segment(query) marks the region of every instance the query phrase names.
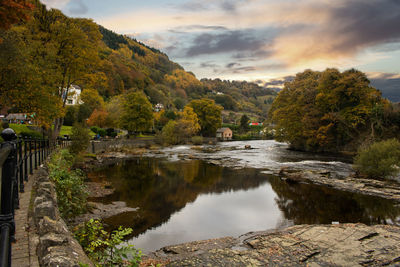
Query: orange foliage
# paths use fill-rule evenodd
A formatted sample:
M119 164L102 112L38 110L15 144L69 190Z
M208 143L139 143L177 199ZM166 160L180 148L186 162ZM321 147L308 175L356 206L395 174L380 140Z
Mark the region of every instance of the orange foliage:
M25 21L29 19L28 11L33 10L34 5L25 0L3 0L1 1L0 12L0 29L2 29L6 30L10 28L12 24L19 23L17 22Z
M108 123L107 118L108 120L108 112L103 110L99 110L95 109L89 118L87 122L88 125L91 126L98 126L102 128L106 127Z

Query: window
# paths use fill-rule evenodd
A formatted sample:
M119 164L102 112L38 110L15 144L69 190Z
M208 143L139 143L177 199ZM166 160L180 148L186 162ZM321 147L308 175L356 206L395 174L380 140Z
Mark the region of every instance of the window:
M68 104L72 105L73 104L73 100L72 99L68 99L67 101L67 105Z

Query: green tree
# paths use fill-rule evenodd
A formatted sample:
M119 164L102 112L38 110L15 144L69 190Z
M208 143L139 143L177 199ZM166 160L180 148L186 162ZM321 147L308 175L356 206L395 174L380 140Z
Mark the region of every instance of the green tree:
M137 132L148 131L153 125L153 113L151 104L143 92L137 92L133 91L125 95L124 100L122 107L122 115L120 121L121 127L131 132Z
M398 174L400 170L400 142L396 139L391 139L383 141L374 143L368 147L364 149L360 150L354 161L354 168L361 173L366 175L371 178L386 178L386 177Z
M69 148L70 152L74 154L77 154L87 149L89 145L90 138L89 131L84 125L77 123L76 122L72 128L71 138L72 142Z
M246 132L250 129L249 124L250 118L245 114L244 113L241 117L240 122L240 128L242 132Z
M201 133L205 136L215 136L216 130L221 127L222 121L221 114L223 107L216 105L214 101L210 99L203 99L199 100L192 100L189 105L197 115L201 129Z
M105 109L105 105L104 100L99 94L97 90L89 88L84 90L83 90L80 96L80 98L83 102L83 103L89 107L90 113L91 113L96 109L100 111Z

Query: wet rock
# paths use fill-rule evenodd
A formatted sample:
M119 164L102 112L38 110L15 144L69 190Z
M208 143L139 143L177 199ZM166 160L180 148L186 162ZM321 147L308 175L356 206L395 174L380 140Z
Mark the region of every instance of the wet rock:
M135 208L127 207L125 202L121 201L116 201L109 204L105 204L94 202L89 202L88 204L90 207L90 212L82 215L80 215L74 218L75 219L69 223L72 225L77 225L83 222L89 221L91 219L100 220L104 219L120 214L128 212L133 212L138 210L138 208Z
M400 202L400 184L396 182L388 180L378 180L355 177L350 177L343 178L333 177L330 172L318 172L309 170L303 171L288 170L283 167L279 172L280 179L290 182L306 182L326 186L345 191L358 193L385 198Z
M166 266L348 266L369 265L379 266L384 265L394 265L400 263L400 228L396 226L381 225L371 226L360 224L342 224L338 225L302 225L290 227L284 230L252 233L247 234L237 238L224 238L193 242L174 246L169 246L149 254L145 258L169 262Z

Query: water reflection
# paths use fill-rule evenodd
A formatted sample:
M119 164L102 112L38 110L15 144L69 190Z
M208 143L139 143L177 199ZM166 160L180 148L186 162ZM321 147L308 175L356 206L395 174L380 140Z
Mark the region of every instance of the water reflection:
M139 207L139 211L122 214L111 218L105 221L114 227L121 225L134 228L133 243L146 251L153 250L166 245L201 239L205 239L230 235L236 236L249 231L272 229L293 224L331 223L332 221L347 222L362 222L367 224L396 222L400 214L400 210L392 201L340 191L325 187L302 184L289 184L276 177L262 173L257 169L231 169L196 160L171 162L164 159L148 158L138 158L98 170L89 174L89 178L95 181L107 180L112 182L116 192L107 198L96 199L104 202L117 201L125 201L129 207Z

